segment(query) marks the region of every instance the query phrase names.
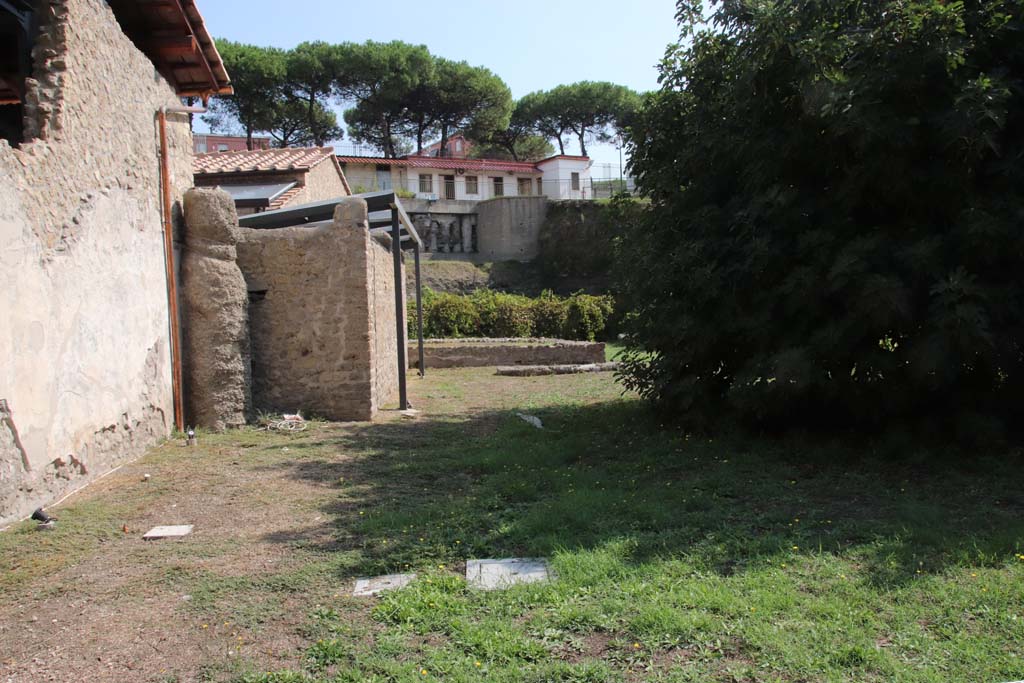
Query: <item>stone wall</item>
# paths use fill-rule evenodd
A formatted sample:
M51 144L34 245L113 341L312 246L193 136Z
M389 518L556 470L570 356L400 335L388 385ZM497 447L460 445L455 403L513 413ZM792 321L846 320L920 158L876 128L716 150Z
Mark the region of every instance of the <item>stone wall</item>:
M136 455L165 436L173 423L166 286L163 251L156 109L181 104L170 86L122 32L108 5L101 0L53 0L43 3L44 39L35 47L35 84L30 83L27 131L37 137L15 149L0 141L0 357L0 524L14 520ZM180 193L191 185L191 136L186 115L169 115L168 136L176 217L180 215Z
M304 174L304 189L296 198L288 203L292 205L322 201L350 195L332 159L328 159L321 162Z
M495 339L476 338L472 339L438 339L424 340L424 363L427 369L435 368L528 365L552 365L601 363L605 361L605 344L600 342L588 342L553 339ZM418 367L418 345L411 341L409 348L409 367Z
M246 283L236 262L239 232L233 199L223 190L194 188L186 193L184 202L185 226L185 243L181 263L181 280L184 393L187 424L217 431L244 425L251 410L251 362L248 321L248 297Z
M379 240L371 240L369 247L370 284L369 289L372 336L374 340L374 361L372 369L374 383L373 410L384 408L398 401L398 367L397 354L398 342L396 320L394 269L390 237ZM405 268L403 263L401 270L402 301L406 302ZM406 308L402 305L402 330L407 329Z
M338 204L332 224L268 230L241 228L237 248L239 264L248 286L252 369L252 392L255 409L268 412L301 411L336 420L368 420L397 390L397 376L394 316L394 292L386 283L393 278L390 253L368 232L366 202L352 197Z

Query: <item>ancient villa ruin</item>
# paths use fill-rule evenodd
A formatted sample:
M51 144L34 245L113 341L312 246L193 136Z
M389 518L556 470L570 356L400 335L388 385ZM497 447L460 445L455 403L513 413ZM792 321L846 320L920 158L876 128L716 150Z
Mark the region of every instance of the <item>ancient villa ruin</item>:
M24 517L137 456L176 429L192 424L221 428L243 422L257 410L307 410L332 419L367 419L394 398L404 377L404 295L401 254L372 222L362 199L340 199L332 219L315 226L261 230L240 228L231 197L217 189L186 191L193 186L191 113L179 98L231 93L228 77L194 3L147 3L130 0L20 0L0 4L0 29L18 39L0 49L0 234L5 244L0 259L0 525ZM306 189L319 182L310 171Z
M405 313L404 271L399 275L401 307L396 307L392 244L388 234L371 234L366 200L358 197L342 198L332 203L333 220L312 225L265 229L240 227L231 197L221 189L191 189L185 196L185 246L182 267L187 413L196 424L216 429L242 424L256 410L265 412L300 411L334 420L370 420L381 407L395 400L399 389L398 348L404 343Z

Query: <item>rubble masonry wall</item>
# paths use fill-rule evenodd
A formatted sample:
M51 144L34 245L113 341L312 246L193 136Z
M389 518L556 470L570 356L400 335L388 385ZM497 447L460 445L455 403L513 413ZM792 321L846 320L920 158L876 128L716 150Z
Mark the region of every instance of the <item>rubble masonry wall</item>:
M26 130L36 138L15 149L0 140L0 376L0 525L17 519L141 453L167 434L173 419L156 119L157 108L181 104L170 86L123 33L109 7L101 0L51 0L43 3L42 34L34 51L35 79L29 81ZM191 134L186 115L167 115L172 193L179 221L181 192L191 186Z

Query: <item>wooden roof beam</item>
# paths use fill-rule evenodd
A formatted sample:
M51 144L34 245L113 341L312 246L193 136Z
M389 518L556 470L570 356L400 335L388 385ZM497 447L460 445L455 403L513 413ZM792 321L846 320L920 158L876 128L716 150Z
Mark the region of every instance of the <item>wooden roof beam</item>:
M197 44L197 48L195 52L198 56L200 63L209 79L210 87L209 92L206 96L202 96L204 105L208 96L220 90L220 84L215 75L203 48ZM190 36L195 36L196 32L194 27L183 4L182 0L173 0L183 19L187 28L187 31Z

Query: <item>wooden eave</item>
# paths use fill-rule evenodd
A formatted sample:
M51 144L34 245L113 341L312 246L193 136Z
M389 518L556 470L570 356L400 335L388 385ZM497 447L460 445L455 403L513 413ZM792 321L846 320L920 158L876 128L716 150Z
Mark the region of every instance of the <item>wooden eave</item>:
M205 102L210 96L234 94L230 80L216 47L193 0L108 0L124 31L149 58L164 77L172 84L179 95L199 97Z

